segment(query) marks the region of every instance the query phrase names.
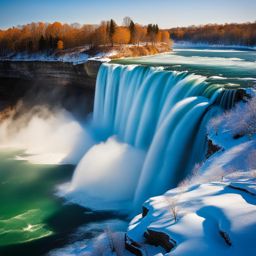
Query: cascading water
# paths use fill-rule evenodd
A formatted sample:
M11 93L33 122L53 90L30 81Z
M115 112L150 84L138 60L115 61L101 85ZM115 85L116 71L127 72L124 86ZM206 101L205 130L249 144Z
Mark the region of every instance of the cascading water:
M207 83L205 77L185 72L168 71L161 68L131 65L102 64L97 77L97 82L92 125L97 132L97 140L106 142L97 145L87 152L79 164L74 174L69 191L82 192L84 197L88 195L93 198L93 202L98 199L105 201L126 200L132 202L133 207L137 207L149 197L160 194L170 188L174 187L192 171L194 165L204 159L207 147L206 142L206 123L211 116L220 109L217 105L228 108L234 104L235 96L235 90L226 90L221 86ZM85 205L90 206L90 200L86 199Z

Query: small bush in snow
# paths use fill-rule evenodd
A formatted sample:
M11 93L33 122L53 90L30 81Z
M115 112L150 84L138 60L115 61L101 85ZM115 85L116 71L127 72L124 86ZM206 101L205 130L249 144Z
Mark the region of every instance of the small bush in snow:
M167 195L166 199L169 205L171 213L172 213L174 221L177 222L178 215L178 211L177 200L172 198L169 198Z
M230 132L234 138L237 138L245 135L251 138L256 132L256 97L254 97L245 103L237 105L235 108L227 112L223 113L223 114L212 119L209 123L208 129L213 130L216 135L221 130L224 132Z
M187 176L186 179L182 180L179 184L178 187L181 188L181 189L186 187L197 182L197 179L199 175L200 168L202 167L202 163L196 163L190 175Z
M94 241L94 247L92 252L92 256L118 256L123 256L124 254L125 249L124 242L124 234L120 232L113 232L108 228L107 228L104 233L99 239Z

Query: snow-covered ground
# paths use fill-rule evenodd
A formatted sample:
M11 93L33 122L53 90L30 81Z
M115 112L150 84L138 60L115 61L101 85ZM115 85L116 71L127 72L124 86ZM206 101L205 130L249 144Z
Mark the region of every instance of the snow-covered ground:
M196 252L196 256L203 255L256 255L256 245L254 242L256 231L256 170L245 171L243 168L246 161L244 159L247 153L252 153L253 143L255 147L255 141L249 141L235 146L226 151L218 153L208 160L203 168L206 176L201 176L197 179L192 179L191 184L181 186L166 193L164 195L152 198L145 202L144 206L148 211L146 216L139 215L134 218L130 224L127 234L130 240L140 244L140 250L146 255L156 256L157 255L192 255ZM162 245L157 247L149 245L149 239L155 239L162 234L166 234L169 242L169 247L162 246L163 241L155 243ZM223 177L223 174L227 169L231 167L235 169L229 169L231 173ZM145 234L151 234L147 240ZM240 166L240 171L234 168ZM207 179L214 180L207 183ZM173 247L170 251L167 249Z
M112 51L104 53L104 52L97 53L97 54L93 56L89 56L88 54L83 51L72 51L74 52L70 52L59 54L35 53L28 53L24 52L24 53L9 54L8 56L2 57L1 56L0 60L22 61L43 61L56 62L56 61L73 63L74 64L78 64L87 62L89 60L110 61L110 57L116 55L117 53L116 51Z
M161 196L149 199L144 205L148 210L147 216L138 215L129 225L128 237L132 240L142 244L142 251L147 255L198 255L256 255L256 244L254 243L256 231L256 171L239 172L228 175L222 181L188 186L171 190ZM156 253L156 247L149 246L146 242L145 233L150 233L155 230L156 234L155 240L162 232L168 236L170 246L174 247L171 251L165 250L160 245Z

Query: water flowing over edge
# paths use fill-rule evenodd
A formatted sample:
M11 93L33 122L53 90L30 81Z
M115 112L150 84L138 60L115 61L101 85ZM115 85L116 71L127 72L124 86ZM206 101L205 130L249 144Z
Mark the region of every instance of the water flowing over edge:
M151 196L158 195L175 186L191 172L195 164L200 162L205 158L206 150L206 124L209 118L221 110L220 106L227 109L233 106L236 95L236 90L226 90L221 85L207 83L205 77L185 72L168 71L160 67L156 68L136 65L102 64L97 77L96 91L92 124L98 143L87 151L77 167L72 180L64 189L66 195L70 200L95 209L107 209L138 208L144 200Z

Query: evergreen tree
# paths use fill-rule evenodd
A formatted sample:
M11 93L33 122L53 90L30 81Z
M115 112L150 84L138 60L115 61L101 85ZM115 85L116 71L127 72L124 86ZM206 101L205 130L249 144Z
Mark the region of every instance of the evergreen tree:
M150 36L153 30L153 28L152 24L148 24L147 29L147 35Z
M38 43L38 47L39 51L43 51L46 50L47 46L47 43L44 37L42 36L41 36Z
M158 34L159 30L158 24L155 24L154 33L157 34Z
M151 43L153 46L154 29L154 25L150 24L147 26L147 37L148 39Z
M150 41L151 41L152 45L157 41L157 35L159 32L159 28L157 24L149 24L147 28L147 36Z
M48 44L50 49L54 49L54 40L52 36L50 36L49 39Z
M27 48L28 52L32 52L33 50L33 43L30 39L27 44Z
M110 41L113 47L113 36L115 32L117 26L114 20L112 19L110 20L109 29L109 35Z
M133 21L131 20L129 27L130 33L130 43L134 43L135 39L135 25Z

